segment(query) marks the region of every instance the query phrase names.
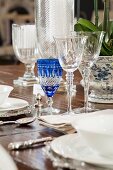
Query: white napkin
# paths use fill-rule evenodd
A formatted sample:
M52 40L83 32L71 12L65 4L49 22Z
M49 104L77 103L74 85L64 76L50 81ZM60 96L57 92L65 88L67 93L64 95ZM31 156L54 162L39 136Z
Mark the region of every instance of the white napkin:
M12 158L6 150L0 145L0 170L17 170L16 164L14 162Z
M73 121L77 121L81 116L82 115L74 114L76 115L71 115L62 114L58 115L52 115L42 116L38 117L39 123L42 125L55 129L64 133L72 133L76 132L76 129L72 127L71 122ZM83 114L82 116L83 117Z
M45 94L43 90L44 89L42 89L40 84L34 84L33 87L33 94L35 95L40 94L41 96L45 96Z
M76 131L71 125L71 120L73 119L72 116L66 115L48 115L46 116L42 116L38 117L39 121L40 124L51 128L55 129L64 133L74 133Z
M73 128L71 124L73 123L71 122L75 122L75 124L80 120L90 116L93 116L106 114L110 113L108 114L113 114L113 109L107 109L105 110L101 110L89 113L85 113L72 115L61 114L59 115L52 115L40 116L38 117L39 123L45 126L50 127L63 132L66 133L72 133L76 131L77 130Z

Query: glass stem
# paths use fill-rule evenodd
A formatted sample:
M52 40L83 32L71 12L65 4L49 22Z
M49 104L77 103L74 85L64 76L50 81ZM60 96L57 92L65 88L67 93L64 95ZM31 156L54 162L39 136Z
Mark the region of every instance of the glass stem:
M72 98L73 86L73 82L74 76L73 72L67 72L66 76L67 86L67 92L68 104L67 111L68 113L72 113L72 106L71 108Z
M52 114L52 108L53 102L52 97L48 97L48 105L49 113Z
M34 68L35 64L25 64L26 70L24 76L24 78L33 78L35 76L34 72Z
M90 68L86 68L88 69L84 69L83 72L84 88L84 112L87 113L88 111L88 100L89 90L89 86L90 72Z

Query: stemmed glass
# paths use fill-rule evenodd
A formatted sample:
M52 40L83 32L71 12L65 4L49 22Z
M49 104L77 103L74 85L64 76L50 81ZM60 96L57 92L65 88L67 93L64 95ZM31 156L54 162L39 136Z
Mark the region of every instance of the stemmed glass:
M84 51L81 63L79 69L81 74L83 78L84 94L84 106L83 108L75 109L74 112L77 113L85 113L89 112L94 111L94 109L89 107L88 106L88 98L89 88L90 76L91 68L96 61L98 59L102 43L104 35L104 32L102 31L99 31L95 32L81 32L81 35L83 35L87 36L86 42L84 47ZM72 32L72 35L76 35L77 34L76 32ZM79 33L80 35L80 32Z
M68 114L74 114L74 113L71 106L71 101L73 89L73 82L74 76L73 72L78 68L81 62L83 53L84 46L86 38L85 36L82 36L78 34L79 35L73 36L75 35L65 35L54 37L56 44L57 51L58 55L59 61L62 67L67 73L66 72L67 89L68 102L68 106L67 110Z
M59 87L61 79L62 79L62 71L63 73L62 67L61 67L58 59L54 58L49 58L47 59L39 59L37 60L37 64L38 72L39 82L41 86L48 98L48 107L42 110L43 112L43 114L53 114L57 113L57 109L52 107L53 102L52 99L52 98L56 92Z
M16 55L16 56L20 62L24 63L26 70L23 76L24 77L20 77L16 80L14 80L14 84L25 86L30 85L32 85L37 82L37 78L34 73L34 69L35 63L38 57L38 53L36 33L36 29L35 24L23 24L25 25L12 24L12 38L13 48Z

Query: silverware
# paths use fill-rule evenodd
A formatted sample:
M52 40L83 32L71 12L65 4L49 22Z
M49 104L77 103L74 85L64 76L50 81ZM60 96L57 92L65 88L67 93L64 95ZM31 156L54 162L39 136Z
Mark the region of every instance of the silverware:
M42 146L40 145L44 145L48 142L53 140L53 137L45 137L43 138L31 140L20 142L9 143L8 148L9 150L13 150L24 149L30 148L35 145Z
M26 118L21 118L14 121L0 121L0 125L11 124L17 124L22 125L32 123L34 120L35 122L36 117L24 117Z

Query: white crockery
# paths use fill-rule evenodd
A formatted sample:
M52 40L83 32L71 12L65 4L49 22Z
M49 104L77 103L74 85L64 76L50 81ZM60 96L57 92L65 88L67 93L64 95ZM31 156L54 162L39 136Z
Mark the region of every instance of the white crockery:
M1 105L0 106L0 117L2 113L2 115L6 113L5 112L13 110L14 111L15 110L16 112L16 110L24 108L28 106L30 104L25 100L17 98L8 97L7 101L5 103Z
M63 159L66 164L68 160L66 159L69 159L69 164L73 165L72 164L74 163L74 169L76 169L77 161L76 163L77 159L79 161L88 163L96 165L101 167L105 167L106 169L104 170L108 170L108 168L113 170L113 159L103 156L100 155L88 146L87 145L85 141L83 139L79 134L68 134L59 137L55 139L50 143L51 149L54 153L58 154L58 156L61 156L61 160L63 156L63 158L67 158L65 159L67 160ZM101 168L93 167L87 168L86 165L85 166L77 168L77 169L86 170L91 169L89 170L94 170L98 169L99 170ZM71 161L72 159L72 163ZM102 168L101 170L103 170Z
M6 151L2 145L0 145L0 170L18 170L14 161L8 152Z
M96 114L91 115L92 113L82 119L77 122L72 122L72 126L77 129L78 132L81 136L85 140L88 145L89 146L100 154L108 157L112 157L113 159L113 110L107 109L109 110L98 111L94 113Z
M0 106L4 103L5 103L8 98L9 95L13 89L13 87L12 86L4 85L0 85Z

